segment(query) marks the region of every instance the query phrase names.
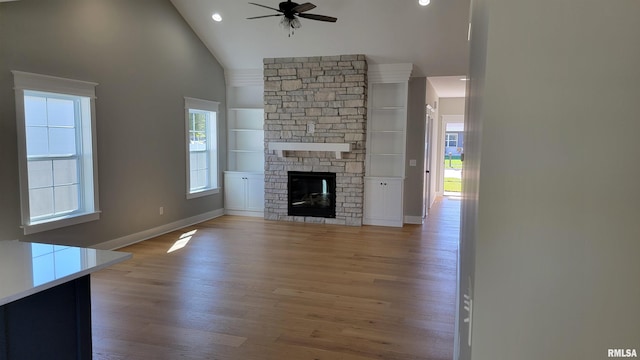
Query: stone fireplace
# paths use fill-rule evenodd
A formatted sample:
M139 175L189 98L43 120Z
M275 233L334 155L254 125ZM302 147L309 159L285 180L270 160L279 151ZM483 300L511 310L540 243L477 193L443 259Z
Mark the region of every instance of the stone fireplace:
M342 55L336 56L264 59L265 101L265 219L272 220L324 223L358 226L362 225L367 104L367 64L364 55ZM335 173L335 217L316 217L303 214L289 215L289 172ZM322 203L325 199L316 194L315 202Z

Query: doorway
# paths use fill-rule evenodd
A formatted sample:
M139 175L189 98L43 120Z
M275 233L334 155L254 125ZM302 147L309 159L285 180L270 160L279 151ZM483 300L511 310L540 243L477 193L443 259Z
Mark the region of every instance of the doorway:
M442 155L443 167L442 176L443 192L445 196L461 196L462 190L462 176L464 160L464 125L463 116L443 116L443 150Z

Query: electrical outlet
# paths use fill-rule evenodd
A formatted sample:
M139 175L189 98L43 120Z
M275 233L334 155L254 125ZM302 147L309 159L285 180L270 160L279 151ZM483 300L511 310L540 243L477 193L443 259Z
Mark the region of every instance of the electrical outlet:
M315 124L310 122L311 123L307 123L307 132L311 134L313 134L315 131Z
M164 213L164 207L159 207L159 215L163 215Z

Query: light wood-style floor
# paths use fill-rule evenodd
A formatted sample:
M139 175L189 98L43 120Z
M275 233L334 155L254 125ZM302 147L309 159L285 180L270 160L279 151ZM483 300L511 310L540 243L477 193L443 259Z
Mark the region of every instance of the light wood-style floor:
M135 254L133 259L92 275L93 339L94 359L117 359L352 360L383 359L387 360L452 359L453 349L455 284L460 201L446 198L437 202L425 225L406 225L402 228L336 226L266 221L253 218L226 216L121 249ZM183 248L167 252L183 235L196 230Z

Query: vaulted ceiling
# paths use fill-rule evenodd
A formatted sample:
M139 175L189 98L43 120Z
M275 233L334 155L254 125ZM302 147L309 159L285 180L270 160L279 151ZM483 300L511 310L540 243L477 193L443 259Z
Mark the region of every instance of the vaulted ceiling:
M336 23L331 23L301 19L302 26L291 35L279 25L279 16L247 21L247 17L275 14L272 10L256 6L240 0L170 0L225 69L262 69L262 59L273 57L319 56L349 54L366 54L370 63L414 63L413 76L440 76L449 75L464 76L468 70L468 17L470 0L431 0L431 4L425 7L418 5L418 0L309 0L318 7L308 13L327 15L339 18ZM278 9L279 0L252 0L257 3ZM214 22L211 17L213 13L219 13L224 19L220 22Z

